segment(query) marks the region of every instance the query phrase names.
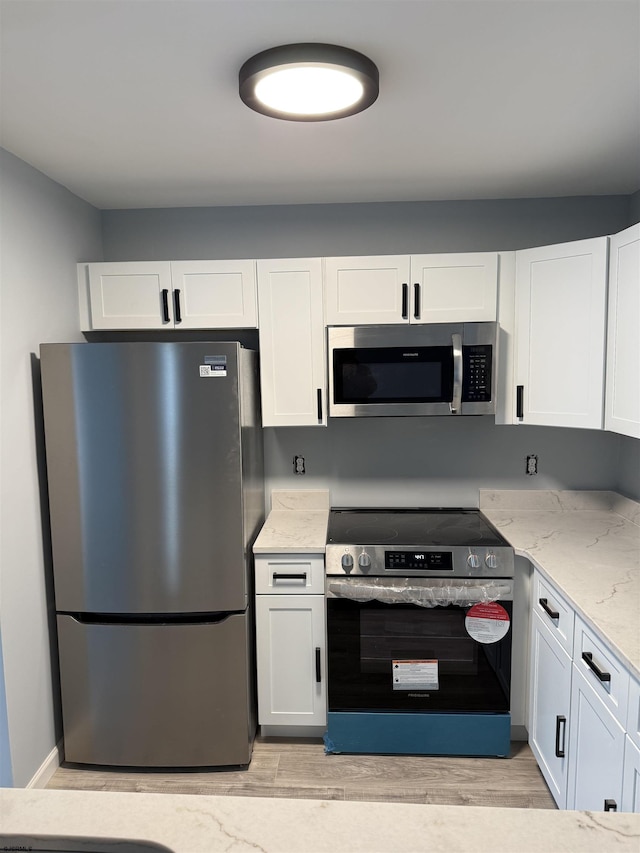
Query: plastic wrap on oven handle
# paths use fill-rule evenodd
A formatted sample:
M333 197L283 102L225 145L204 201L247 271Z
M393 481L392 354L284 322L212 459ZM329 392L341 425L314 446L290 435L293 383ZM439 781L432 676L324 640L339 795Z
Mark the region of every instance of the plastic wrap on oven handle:
M407 579L394 579L392 586L387 579L372 578L364 579L355 579L327 578L327 591L331 597L345 598L363 603L374 600L386 603L408 603L427 608L451 605L466 607L479 603L489 603L511 595L513 586L502 581L460 581L454 584L447 582L440 583L428 581L423 584Z

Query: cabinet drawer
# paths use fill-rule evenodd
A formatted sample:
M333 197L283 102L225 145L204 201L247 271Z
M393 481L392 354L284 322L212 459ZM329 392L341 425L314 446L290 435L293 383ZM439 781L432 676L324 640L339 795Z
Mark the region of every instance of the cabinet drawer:
M640 750L640 682L630 676L629 679L629 688L627 718L626 730L629 737Z
M323 594L325 574L324 555L295 555L270 555L264 556L256 555L255 562L256 594Z
M567 653L571 656L573 648L575 614L573 608L569 606L553 585L542 577L540 573L536 571L534 576L533 593L533 612L537 613Z
M578 669L619 723L624 727L627 723L629 684L629 674L608 648L584 622L580 617L576 616L575 621L574 652L574 665Z

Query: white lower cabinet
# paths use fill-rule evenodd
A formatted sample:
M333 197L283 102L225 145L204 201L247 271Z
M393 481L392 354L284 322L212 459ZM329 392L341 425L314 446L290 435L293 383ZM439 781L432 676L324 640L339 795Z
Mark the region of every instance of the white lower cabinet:
M627 734L625 741L624 764L622 802L622 811L640 813L640 750Z
M597 694L597 692L574 663L572 676L571 721L569 742L570 768L567 797L567 808L593 811L622 810L622 787L625 745L625 731Z
M256 626L258 718L263 734L271 735L320 733L326 726L326 669L324 559L322 555L270 555L256 557Z
M529 744L559 809L566 807L567 778L568 763L567 754L568 728L571 694L571 657L538 614L534 611L532 618L531 641L531 679L529 721Z
M610 650L600 635L584 622L553 584L536 570L533 581L530 647L529 744L559 809L640 811L640 686Z

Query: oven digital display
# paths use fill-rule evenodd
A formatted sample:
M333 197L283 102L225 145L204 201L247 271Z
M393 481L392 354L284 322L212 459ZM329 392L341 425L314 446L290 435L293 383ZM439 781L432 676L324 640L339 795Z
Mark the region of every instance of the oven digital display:
M453 570L452 552L448 551L385 551L385 569L402 571L405 570L426 570L430 571L447 570Z

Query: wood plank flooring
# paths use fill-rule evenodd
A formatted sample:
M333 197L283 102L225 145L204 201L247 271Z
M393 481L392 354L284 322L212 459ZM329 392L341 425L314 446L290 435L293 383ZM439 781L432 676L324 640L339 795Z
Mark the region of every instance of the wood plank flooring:
M68 789L298 798L329 800L374 801L528 808L555 808L555 804L527 744L512 742L511 758L505 759L411 756L326 755L321 739L259 738L255 742L252 761L246 770L186 771L179 772L109 769L72 765L61 765L46 786L50 789Z

